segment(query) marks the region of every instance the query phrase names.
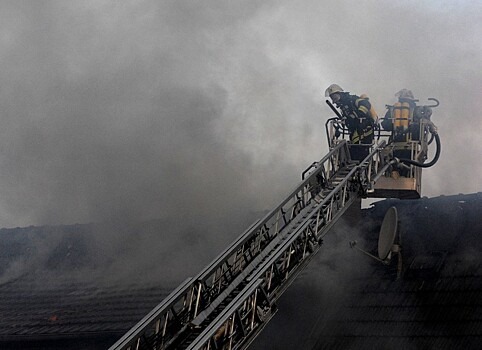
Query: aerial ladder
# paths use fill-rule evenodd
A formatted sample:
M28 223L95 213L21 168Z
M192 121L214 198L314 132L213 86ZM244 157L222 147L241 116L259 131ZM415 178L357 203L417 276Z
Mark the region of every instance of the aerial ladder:
M387 132L378 127L376 141L370 145L351 145L346 138L348 134L340 114L327 120L325 125L330 151L319 161L312 163L302 174L302 181L288 194L284 200L263 218L255 222L226 249L196 276L185 280L166 298L113 345L109 350L170 349L246 349L277 312L277 300L321 248L324 236L353 203L361 198L376 197L419 198L420 194L421 169L427 157L428 144L435 138L437 142L436 159L440 153L440 141L436 128L428 117L413 122L412 131L418 129L416 138L410 137L410 131L402 141L396 139L397 127ZM352 159L350 151L354 147L367 147L366 157L362 159ZM396 157L399 150L410 157L406 159ZM394 126L397 121L393 114L389 117ZM395 171L405 176L394 176Z

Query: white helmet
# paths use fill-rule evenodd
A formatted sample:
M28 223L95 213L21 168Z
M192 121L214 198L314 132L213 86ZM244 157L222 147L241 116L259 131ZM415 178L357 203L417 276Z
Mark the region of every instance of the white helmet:
M344 92L344 91L339 85L335 84L331 84L326 90L325 92L325 96L328 97L333 94L336 93L340 92Z
M395 96L401 99L405 99L414 100L414 96L411 90L410 90L403 88L405 89L402 89L395 94Z

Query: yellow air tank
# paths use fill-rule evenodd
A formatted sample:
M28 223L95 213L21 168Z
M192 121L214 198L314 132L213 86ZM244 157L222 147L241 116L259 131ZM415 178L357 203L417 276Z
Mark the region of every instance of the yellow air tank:
M402 103L401 104L401 123L400 125L404 128L402 129L407 130L409 125L410 117L410 106L408 102L404 102Z
M398 102L394 104L393 109L393 124L395 128L395 129L401 126L402 126L401 119L401 115L402 109L401 111L402 104L399 102Z

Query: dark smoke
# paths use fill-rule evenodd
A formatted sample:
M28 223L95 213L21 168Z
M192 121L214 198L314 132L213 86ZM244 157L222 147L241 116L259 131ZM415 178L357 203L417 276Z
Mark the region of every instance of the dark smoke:
M439 126L443 147L440 163L424 172L423 193L428 196L480 191L482 141L480 137L481 45L481 5L467 0L455 4L407 1L402 4L375 1L293 2L146 1L140 2L90 1L4 1L0 6L0 107L0 227L8 227L49 224L100 223L88 243L100 249L97 263L115 274L133 276L140 270L181 278L209 261L244 229L257 212L272 208L296 184L304 168L327 153L323 124L331 114L324 104L323 90L334 81L354 93L368 93L380 115L397 90L409 87L422 102L428 97L438 97L442 105L434 111L433 121ZM37 252L44 262L60 241L45 239ZM133 227L146 220L160 220L140 236ZM13 272L30 271L36 260L31 257L26 263L19 260Z
M347 304L354 290L353 281L370 272L369 258L351 248L349 242L355 240L359 246L365 248L370 246L366 241L366 232L368 227L378 225L369 217L364 217L361 222L360 212L355 209L360 203L355 203L352 208L347 211L344 217L340 219L323 239L323 244L317 254L300 275L277 302L279 313L274 316L266 328L253 343L251 349L312 349L319 339L320 329L327 326L327 320L334 319L338 313L343 311L343 305Z
M403 6L391 4L339 2L331 6L313 1L303 4L246 2L234 5L205 2L198 4L181 1L126 3L81 1L74 4L57 1L41 2L18 1L2 3L2 46L0 102L2 106L1 151L1 223L3 227L115 220L183 217L194 216L190 222L207 221L217 222L220 217L230 217L251 207L257 210L269 208L293 185L300 171L326 151L322 123L330 114L319 95L330 82L337 82L350 91L369 94L380 113L400 87L410 88L422 100L435 95L443 103L432 117L440 129L444 149L437 169L426 171L425 194L474 192L480 187L474 175L482 170L476 156L482 152L477 131L481 126L477 116L480 109L481 51L478 40L482 25L475 18L481 6L467 1L452 5L409 3ZM452 130L465 137L453 137ZM449 169L463 169L455 174Z

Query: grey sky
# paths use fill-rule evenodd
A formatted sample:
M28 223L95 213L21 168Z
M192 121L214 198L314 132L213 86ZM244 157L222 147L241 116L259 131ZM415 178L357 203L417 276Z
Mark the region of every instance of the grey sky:
M434 96L442 101L432 118L439 128L443 148L439 164L424 171L423 193L428 196L481 191L482 122L480 118L482 83L482 5L480 1L437 2L325 1L18 1L0 1L0 227L132 219L189 217L192 222L226 222L244 212L269 209L295 186L304 167L323 156L327 149L323 126L330 113L321 94L333 82L356 94L367 93L381 115L385 104L394 102L394 92L409 87L421 101Z

